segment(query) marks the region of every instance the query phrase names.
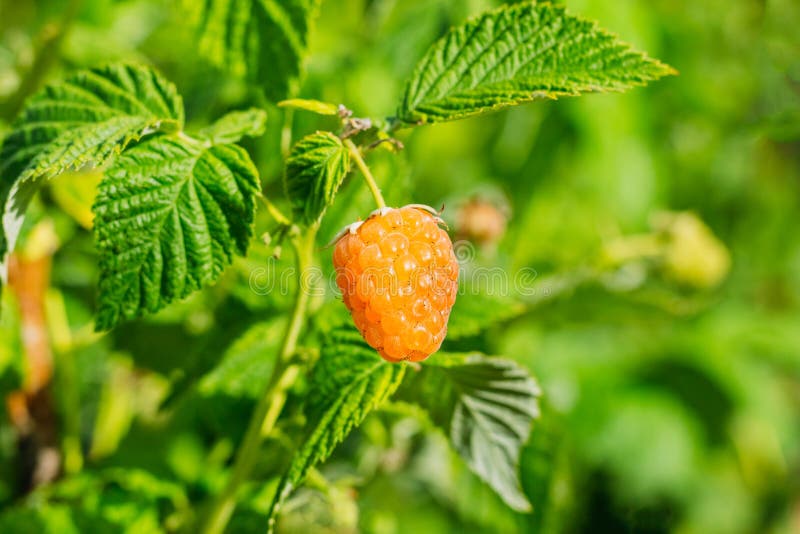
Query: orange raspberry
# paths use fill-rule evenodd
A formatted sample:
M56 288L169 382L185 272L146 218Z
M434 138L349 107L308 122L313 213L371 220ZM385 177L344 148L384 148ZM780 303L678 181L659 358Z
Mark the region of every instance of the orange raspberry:
M353 317L355 324L368 344L377 350L384 359L391 362L424 360L439 349L445 337L449 315L456 298L459 268L449 236L440 226L441 220L422 206L412 205L396 209L385 208L374 213L364 222L352 225L337 242L333 256L337 284L342 293L344 302Z

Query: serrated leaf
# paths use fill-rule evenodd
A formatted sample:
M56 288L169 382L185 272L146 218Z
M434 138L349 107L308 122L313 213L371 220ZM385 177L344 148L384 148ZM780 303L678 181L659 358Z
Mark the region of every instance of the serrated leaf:
M201 138L206 139L218 144L227 143L233 143L240 140L243 137L256 137L260 136L264 133L267 119L267 115L265 111L257 108L252 108L247 110L229 112L209 126L200 130L197 135Z
M307 225L320 219L326 209L333 201L337 191L350 169L350 153L339 138L329 132L317 132L303 138L293 147L287 162L284 178L284 185L296 217Z
M278 103L279 107L304 110L322 115L337 115L339 110L338 106L330 103L311 99L288 99Z
M80 71L62 81L49 85L28 100L0 149L0 200L3 212L3 232L0 236L0 256L13 249L26 207L41 181L67 170L79 168L86 164L101 165L126 146L146 133L161 129L172 130L181 128L184 120L183 103L174 86L149 67L131 64L113 64L95 69Z
M86 163L102 164L114 151L118 152L132 140L139 138L146 129L152 130L168 122L175 129L181 129L184 119L182 101L174 86L149 67L132 64L113 64L103 67L80 71L59 82L47 86L27 101L11 132L4 140L0 158L0 173L6 180L16 177L23 179L56 174L70 168L77 168Z
M98 330L111 328L120 321L137 317L146 312L155 312L174 300L181 299L215 280L236 254L244 255L253 232L255 201L259 188L257 172L246 151L235 145L205 145L184 137L158 136L147 140L128 150L116 160L101 182L95 205L95 237L100 256L99 308L97 322Z
M281 503L304 478L311 467L328 458L336 446L343 441L348 434L362 422L368 413L378 407L395 392L401 383L405 372L405 365L388 363L381 359L374 350L364 343L359 333L352 329L343 329L332 332L322 349L320 358L316 364L311 377L310 392L305 411L309 430L299 447L277 489L270 511L270 527L272 528Z
M419 404L428 411L433 422L445 432L454 448L476 474L491 486L510 507L519 511L530 511L530 504L521 490L518 472L521 449L529 437L533 420L539 417L539 387L526 371L513 361L479 354L452 354L440 353L425 362L420 373L409 374L402 390L401 398Z
M527 306L513 298L490 294L483 291L465 291L459 295L453 307L448 323L447 339L452 341L476 335L498 324L523 314Z
M620 91L675 73L673 69L633 49L591 22L566 13L563 7L527 2L504 7L486 13L454 29L432 46L420 62L406 87L403 101L398 112L399 121L411 125L453 120L538 99L577 95L587 92Z
M311 20L316 11L317 0L219 0L212 2L200 2L192 0L183 0L191 24L197 29L200 53L216 66L246 79L263 89L267 98L275 102L286 98L296 91L308 47L309 32Z

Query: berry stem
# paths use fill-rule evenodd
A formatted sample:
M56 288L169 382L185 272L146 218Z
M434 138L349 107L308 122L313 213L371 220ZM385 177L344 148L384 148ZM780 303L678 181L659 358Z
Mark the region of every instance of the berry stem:
M362 174L374 198L378 208L385 208L386 204L374 178L365 162L359 149L350 139L345 139L344 143Z
M293 310L276 363L269 382L250 419L246 433L238 449L230 478L222 491L213 502L201 527L204 534L223 534L236 505L238 491L243 483L247 480L256 462L262 441L274 428L286 400L288 390L299 375L300 367L292 360L297 348L297 343L305 321L311 287L307 287L309 278L305 275L313 264L314 245L318 225L312 225L307 231L292 241L297 254L298 280L298 291Z

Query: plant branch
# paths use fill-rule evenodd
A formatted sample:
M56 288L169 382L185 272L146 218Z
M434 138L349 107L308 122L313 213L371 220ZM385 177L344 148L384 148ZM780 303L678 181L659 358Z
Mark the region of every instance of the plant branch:
M231 475L224 489L212 504L202 529L205 534L222 534L236 506L237 494L243 482L247 480L255 464L263 437L273 430L286 400L287 392L298 376L300 367L294 363L293 356L296 351L297 343L305 321L310 292L305 275L313 263L314 244L318 226L314 225L301 235L292 241L297 253L298 281L298 291L294 307L272 375L263 395L253 411L245 436L237 452Z
M358 147L349 139L345 139L344 142L356 164L364 177L374 198L378 208L385 208L386 204L374 178L364 160Z

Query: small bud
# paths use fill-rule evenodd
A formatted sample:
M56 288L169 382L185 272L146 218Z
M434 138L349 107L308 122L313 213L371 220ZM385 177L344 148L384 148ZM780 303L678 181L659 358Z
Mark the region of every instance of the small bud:
M710 289L720 284L729 273L731 260L729 252L725 246L712 232L705 223L692 213L686 212L676 213L667 212L656 215L652 224L667 240L663 265L664 271L667 276L677 282L700 289Z
M481 245L492 245L497 243L505 234L507 222L507 216L502 209L494 203L479 197L475 197L460 207L456 215L456 232L459 237Z

